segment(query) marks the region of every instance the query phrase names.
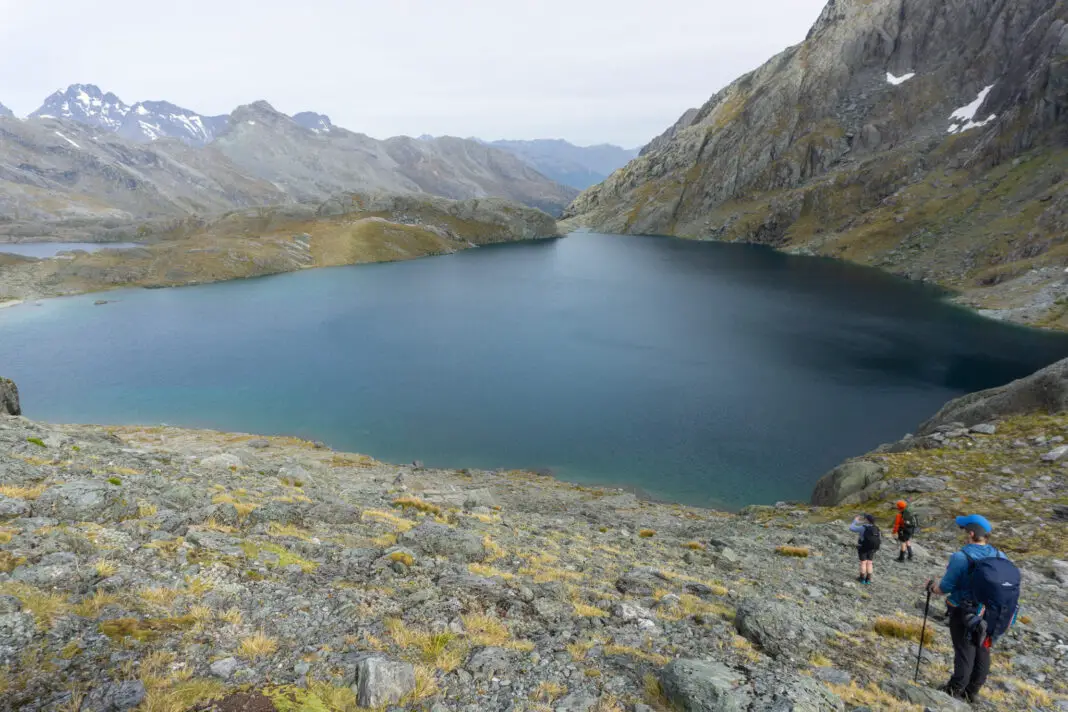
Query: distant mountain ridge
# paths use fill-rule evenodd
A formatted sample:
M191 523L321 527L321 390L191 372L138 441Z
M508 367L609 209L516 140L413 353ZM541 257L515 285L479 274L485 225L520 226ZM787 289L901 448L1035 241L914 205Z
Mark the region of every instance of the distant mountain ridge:
M578 146L561 139L537 139L533 140L496 140L487 144L512 153L548 177L560 183L582 190L598 183L639 155L640 149L627 149L607 143L589 146Z
M557 215L579 192L554 182L512 154L474 141L461 139L418 140L402 136L382 141L334 126L327 115L306 111L290 117L263 101L236 108L229 116L206 116L165 101L144 101L131 105L93 85L81 84L53 94L25 121L0 111L0 232L23 240L41 236L65 239L128 236L146 221L166 221L194 215L211 215L239 208L299 202L320 202L344 191L428 194L455 199L502 197Z

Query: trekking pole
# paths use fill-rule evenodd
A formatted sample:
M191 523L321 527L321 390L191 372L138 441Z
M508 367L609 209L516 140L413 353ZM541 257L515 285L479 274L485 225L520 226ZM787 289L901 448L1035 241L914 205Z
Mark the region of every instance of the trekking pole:
M928 584L927 591L927 596L925 606L923 624L921 630L921 634L919 644L919 649L914 678L914 682L918 682L918 678L925 636L926 625L928 617L929 608L931 597L931 588Z

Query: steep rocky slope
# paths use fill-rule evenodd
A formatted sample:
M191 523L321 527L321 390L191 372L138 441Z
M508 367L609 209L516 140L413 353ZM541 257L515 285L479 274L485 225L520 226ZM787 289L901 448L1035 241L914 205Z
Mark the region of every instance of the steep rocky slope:
M184 285L266 275L317 267L398 260L453 252L483 244L557 236L555 221L546 213L498 199L454 201L423 195L343 193L317 206L294 205L233 212L217 219L190 218L172 221L158 231L142 233L142 248L63 253L51 259L0 258L0 301L53 296L134 286L155 287Z
M996 540L1023 567L1025 616L998 648L983 710L1062 710L1068 703L1068 570L1065 530L1066 464L1043 456L1068 433L1068 413L1016 415L980 428L944 430L939 448L871 453L886 485L863 504L888 528L892 500L906 492L922 516L914 563L894 564L888 551L878 557L874 585L855 584L855 536L845 529L858 506L827 508L785 504L732 514L640 501L625 491L572 486L533 473L438 470L394 466L296 439L149 427L56 426L0 414L0 709L182 712L193 709L357 712L361 707L400 710L718 711L969 710L933 689L947 678L952 655L940 605L934 605L919 685L912 684L925 578L939 573L957 538L951 515L978 508L994 520Z
M1068 3L1063 0L962 0L945 4L916 0L831 0L803 43L789 49L716 94L702 108L690 111L623 169L581 195L566 211L572 223L605 230L763 243L783 249L841 257L964 290L967 301L989 308L1031 307L1003 315L1066 326L1063 273L1068 229L1068 185L1061 180L1068 163L1065 116L1068 106Z

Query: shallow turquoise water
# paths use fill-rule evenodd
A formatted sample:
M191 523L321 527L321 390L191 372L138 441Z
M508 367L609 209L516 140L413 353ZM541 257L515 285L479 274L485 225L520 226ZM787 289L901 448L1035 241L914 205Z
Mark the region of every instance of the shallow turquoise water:
M396 463L418 459L431 466L550 468L563 479L634 487L657 497L694 504L730 506L807 498L815 479L838 462L907 433L951 397L1019 377L1068 354L1068 337L1000 325L945 304L936 293L881 273L823 259L793 257L754 247L651 238L585 234L557 240L496 246L410 262L315 270L261 279L165 290L129 290L105 295L117 302L95 307L96 294L0 310L0 373L18 381L27 416L55 422L163 423L262 433L292 433Z

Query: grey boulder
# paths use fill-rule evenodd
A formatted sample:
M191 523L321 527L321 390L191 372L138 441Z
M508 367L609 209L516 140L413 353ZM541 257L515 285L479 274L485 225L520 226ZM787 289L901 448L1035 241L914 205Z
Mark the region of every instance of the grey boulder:
M743 675L721 663L690 659L677 659L668 664L660 674L661 686L665 695L674 707L685 712L743 712L748 709L749 698Z
M880 464L867 461L859 460L844 463L823 476L817 483L811 499L811 504L817 506L833 506L839 504L846 498L865 489L874 483L882 479L885 473L885 468Z
M646 567L639 567L628 570L616 580L615 586L621 593L639 596L651 596L659 588L664 588L669 581L660 570Z
M773 657L781 658L805 657L816 648L815 634L820 627L806 617L801 609L796 607L774 601L751 597L740 602L736 609L735 626L738 632L749 641L759 646L764 652Z
M0 377L0 415L8 415L17 416L21 414L18 389L15 383L9 379Z
M947 487L946 480L939 478L922 476L901 480L897 485L898 490L905 493L931 493L944 491Z
M884 689L888 692L915 705L921 705L926 709L938 712L968 712L971 708L967 703L949 696L943 692L931 688L919 686L908 682L890 681L882 685Z
M443 556L448 558L470 562L483 561L486 557L486 551L481 538L471 533L426 520L418 526L401 535L398 542L430 556Z
M415 689L415 671L413 666L407 663L390 661L383 658L372 657L361 660L357 672L357 700L360 707L376 708L398 703L407 695Z
M0 518L19 517L27 516L31 510L30 506L23 500L7 497L0 494Z
M144 700L146 693L144 684L138 680L99 685L92 690L81 706L81 710L88 712L119 712L135 708Z
M128 495L121 487L105 482L89 480L75 480L46 490L35 502L33 506L34 515L39 517L46 516L69 521L93 521L100 522L117 521L136 516L138 509L133 497Z

